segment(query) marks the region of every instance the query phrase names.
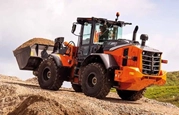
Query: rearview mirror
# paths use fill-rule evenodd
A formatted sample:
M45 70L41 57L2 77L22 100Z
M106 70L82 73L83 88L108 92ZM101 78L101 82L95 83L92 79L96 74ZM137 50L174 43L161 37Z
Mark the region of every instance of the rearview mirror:
M72 29L71 32L74 33L76 29L76 23L73 23Z

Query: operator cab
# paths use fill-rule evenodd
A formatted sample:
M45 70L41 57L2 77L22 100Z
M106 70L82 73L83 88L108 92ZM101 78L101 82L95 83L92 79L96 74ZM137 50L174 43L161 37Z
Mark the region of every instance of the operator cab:
M96 44L101 44L105 42L105 41L112 40L116 40L120 38L122 38L122 27L119 25L105 24L98 22L96 24L95 22L94 36L93 43Z
M78 51L78 55L85 56L85 57L92 53L103 53L104 50L108 50L112 47L119 45L127 44L130 42L129 40L121 39L122 37L122 27L128 24L129 25L131 25L131 23L127 23L122 21L115 21L109 20L102 18L97 18L94 17L90 18L77 18L77 23L74 23L72 28L72 32L73 34L76 28L76 24L80 24L81 26L79 38L78 43L79 50Z

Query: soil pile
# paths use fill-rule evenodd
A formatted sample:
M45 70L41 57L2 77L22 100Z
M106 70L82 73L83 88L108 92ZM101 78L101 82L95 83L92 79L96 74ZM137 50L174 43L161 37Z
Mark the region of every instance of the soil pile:
M72 89L66 88L61 88L57 91L53 91L45 90L41 89L37 83L36 78L29 79L25 81L20 80L15 77L0 75L0 115L179 115L179 108L171 104L167 103L159 102L155 100L145 98L145 97L137 101L125 101L120 99L116 93L110 92L106 98L102 100L86 96L82 93L75 93Z
M38 44L52 45L54 45L54 41L44 38L35 38L31 39L27 41L17 48L16 47L15 51L25 47L30 46L37 43Z

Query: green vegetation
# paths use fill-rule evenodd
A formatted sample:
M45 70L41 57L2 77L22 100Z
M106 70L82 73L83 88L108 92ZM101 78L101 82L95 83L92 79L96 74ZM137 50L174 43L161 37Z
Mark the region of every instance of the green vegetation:
M148 87L144 95L145 97L158 100L158 101L167 102L171 103L178 106L179 108L179 72L169 72L167 75L167 83L163 86L156 86Z

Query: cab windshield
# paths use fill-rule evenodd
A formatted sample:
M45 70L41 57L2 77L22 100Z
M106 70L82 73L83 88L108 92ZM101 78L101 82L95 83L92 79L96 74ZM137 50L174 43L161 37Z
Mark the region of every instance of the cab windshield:
M112 40L116 40L120 38L122 38L122 27L116 25L112 25L108 26L107 25L99 24L97 23L95 27L94 38L93 42L96 43L103 43L105 41Z

